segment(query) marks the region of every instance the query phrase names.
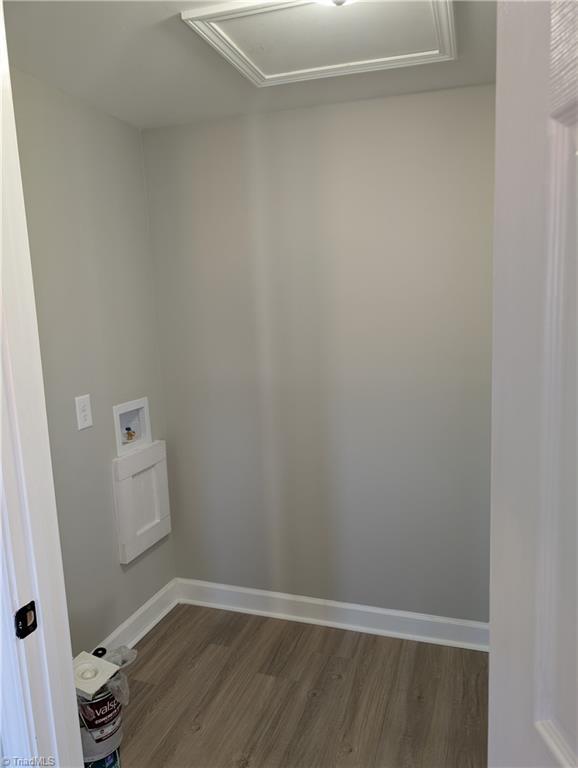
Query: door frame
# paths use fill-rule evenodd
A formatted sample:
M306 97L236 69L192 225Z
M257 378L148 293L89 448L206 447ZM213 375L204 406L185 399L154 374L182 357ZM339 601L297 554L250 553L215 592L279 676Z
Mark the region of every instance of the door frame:
M498 6L498 48L496 102L496 185L494 235L492 446L490 632L489 765L534 768L558 765L575 768L578 760L576 710L576 502L575 473L565 467L576 462L576 280L576 148L574 130L578 116L577 10L574 2L559 0L555 2L500 2ZM574 575L561 582L561 562ZM562 664L568 685L559 684Z
M2 6L0 5L1 146L2 156L2 221L0 295L1 304L2 406L2 532L0 543L2 574L2 732L3 758L45 758L61 768L80 768L83 764L72 665L72 655L50 451L33 283ZM36 603L38 629L24 639L16 639L12 617L16 609L32 600Z

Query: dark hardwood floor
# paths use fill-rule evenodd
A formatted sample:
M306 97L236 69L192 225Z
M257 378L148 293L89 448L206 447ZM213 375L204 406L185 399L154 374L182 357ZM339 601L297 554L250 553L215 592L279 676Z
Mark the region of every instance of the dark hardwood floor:
M132 701L124 711L125 735L121 751L123 768L341 768L480 768L486 765L487 698L487 655L483 653L199 607L178 606L138 645L139 657L128 670Z

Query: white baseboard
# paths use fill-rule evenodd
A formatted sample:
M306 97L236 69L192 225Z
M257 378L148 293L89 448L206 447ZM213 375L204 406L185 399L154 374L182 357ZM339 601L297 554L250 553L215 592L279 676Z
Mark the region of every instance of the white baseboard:
M114 648L124 645L132 647L137 643L166 615L178 604L176 579L173 579L154 595L98 645L108 648Z
M268 591L179 578L177 582L178 602L205 606L345 629L355 631L486 651L489 645L489 634L488 625L484 623L446 618L421 614L389 610L381 608Z
M123 644L131 647L149 631L177 604L184 603L333 627L361 632L483 651L489 651L489 629L486 623L448 618L334 601L189 579L175 578L149 600L103 642L105 647Z

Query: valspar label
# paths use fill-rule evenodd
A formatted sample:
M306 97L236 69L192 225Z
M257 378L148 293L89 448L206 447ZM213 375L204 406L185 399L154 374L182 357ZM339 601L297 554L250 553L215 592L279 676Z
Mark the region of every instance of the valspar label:
M91 701L79 701L79 712L82 722L96 743L107 739L118 730L121 724L121 716L122 706L114 697L111 693L107 691Z

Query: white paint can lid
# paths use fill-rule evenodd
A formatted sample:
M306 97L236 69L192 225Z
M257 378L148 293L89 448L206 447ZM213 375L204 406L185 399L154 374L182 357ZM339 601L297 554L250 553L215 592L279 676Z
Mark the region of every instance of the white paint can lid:
M97 691L105 685L107 681L117 673L119 669L117 665L95 656L83 650L74 660L73 664L75 681L75 685L77 693L85 698L91 699Z

